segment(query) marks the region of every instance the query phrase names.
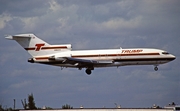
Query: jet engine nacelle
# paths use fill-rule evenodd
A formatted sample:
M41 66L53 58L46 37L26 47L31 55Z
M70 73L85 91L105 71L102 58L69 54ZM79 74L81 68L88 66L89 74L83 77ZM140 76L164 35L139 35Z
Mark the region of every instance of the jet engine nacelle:
M66 59L62 57L51 56L50 55L49 60L60 61L65 61Z
M67 60L66 57L70 57L72 56L68 53L59 53L61 54L54 55L49 57L49 60L60 61L66 61Z

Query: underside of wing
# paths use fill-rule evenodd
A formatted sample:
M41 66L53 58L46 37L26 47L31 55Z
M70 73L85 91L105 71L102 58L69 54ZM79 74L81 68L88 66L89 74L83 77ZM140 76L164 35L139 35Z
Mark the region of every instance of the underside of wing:
M100 61L94 60L82 59L69 57L65 57L66 61L65 59L65 63L72 64L76 66L83 67L87 67L91 66L94 67L104 65L112 64L114 62L110 61Z

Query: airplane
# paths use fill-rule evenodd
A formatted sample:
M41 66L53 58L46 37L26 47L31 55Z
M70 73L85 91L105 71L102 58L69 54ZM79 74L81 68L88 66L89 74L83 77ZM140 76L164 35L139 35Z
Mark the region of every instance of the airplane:
M158 69L158 65L166 63L171 61L175 59L176 57L166 51L158 49L146 48L137 48L121 49L123 48L115 49L110 49L88 50L72 50L71 44L53 45L51 45L44 41L39 38L33 34L19 34L17 35L4 37L7 39L14 40L18 42L32 57L33 58L28 59L28 62L33 63L37 63L56 66L60 66L62 68L66 67L66 68L70 67L71 68L77 68L80 70L83 68L87 69L84 71L89 75L91 74L94 69L94 68L107 67L115 67L131 65L154 65L154 70L157 71Z

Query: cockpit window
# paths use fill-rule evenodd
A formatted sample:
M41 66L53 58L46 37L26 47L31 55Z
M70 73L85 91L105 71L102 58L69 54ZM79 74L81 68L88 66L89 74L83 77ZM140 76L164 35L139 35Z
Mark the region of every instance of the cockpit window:
M165 54L166 55L170 53L166 52L162 52L162 54Z

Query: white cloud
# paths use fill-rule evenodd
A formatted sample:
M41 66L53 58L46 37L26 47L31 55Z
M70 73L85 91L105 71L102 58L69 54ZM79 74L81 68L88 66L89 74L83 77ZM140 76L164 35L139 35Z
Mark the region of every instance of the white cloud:
M27 87L31 85L32 83L32 81L21 81L23 82L16 83L11 85L10 88L15 89L22 89Z
M148 79L157 79L157 80L161 79L165 79L166 78L162 75L164 74L162 74L158 71L153 71L155 72L148 72L147 75Z
M0 15L0 30L3 29L6 25L6 23L13 19L10 14L6 13L4 13Z
M61 5L56 2L55 0L50 0L52 1L49 1L50 6L49 9L54 12L60 11L61 9Z
M27 30L32 31L38 27L39 18L37 17L28 17L26 18L19 18L23 21L21 22L24 22L24 28L23 26L24 29L22 30L29 31Z
M11 75L12 77L16 77L24 74L26 72L23 70L16 70L18 69L14 70L12 74Z
M134 29L140 26L142 18L143 17L138 16L140 17L133 18L129 20L126 20L122 18L115 18L108 21L102 23L102 27L104 27L108 29L106 30L110 30L125 29L130 29L134 28Z

